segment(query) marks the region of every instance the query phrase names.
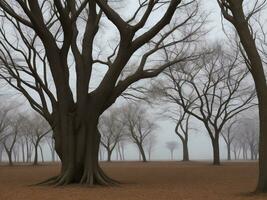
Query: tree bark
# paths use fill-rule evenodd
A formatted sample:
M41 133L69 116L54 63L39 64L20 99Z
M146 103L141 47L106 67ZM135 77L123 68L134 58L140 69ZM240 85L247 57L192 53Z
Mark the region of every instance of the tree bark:
M181 161L189 161L189 155L188 146L188 142L186 141L182 141L183 147L183 160Z
M56 126L53 131L55 136L55 149L62 163L60 175L56 177L47 181L43 182L44 183L59 185L64 185L72 183L77 183L91 185L106 185L115 184L116 182L107 176L102 170L99 165L98 160L99 149L100 139L101 136L97 128L98 121L99 115L95 115L91 116L85 115L81 121L77 121L75 114L71 114L65 115L64 114L60 116L60 126ZM78 127L76 123L79 123Z
M8 152L7 150L8 162L9 160L9 166L13 166L12 156L12 152Z
M232 24L234 25L239 36L243 47L246 53L247 57L250 62L249 65L252 76L254 81L258 99L258 105L260 124L260 129L259 152L259 173L258 182L256 190L258 192L267 192L267 131L267 123L266 125L267 117L267 87L265 74L263 65L261 57L257 48L255 40L254 35L251 31L249 23L245 16L243 8L243 1L231 1L231 9L233 16L233 20Z
M227 160L230 161L231 159L231 146L228 142L227 147Z
M144 149L143 148L142 144L137 144L140 152L141 157L143 162L147 162L147 161Z
M34 145L34 152L35 152L33 165L38 165L38 150L39 142L37 141Z
M218 137L214 137L216 138L212 139L213 155L213 165L220 165L220 158L219 143L219 139Z
M107 161L110 162L111 160L112 151L108 150L107 151Z

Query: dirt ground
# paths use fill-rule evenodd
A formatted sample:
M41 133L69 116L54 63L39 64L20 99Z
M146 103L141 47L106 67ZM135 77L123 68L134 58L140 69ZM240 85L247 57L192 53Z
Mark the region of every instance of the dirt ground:
M256 196L251 193L255 187L257 174L257 167L256 163L249 162L245 163L225 163L221 166L215 167L207 163L201 162L192 162L188 163L176 162L151 162L147 163L131 162L114 162L110 163L101 163L107 174L123 183L119 186L113 187L96 187L90 188L83 186L73 185L64 187L28 186L34 184L58 173L59 169L59 165L45 165L36 167L30 166L13 166L15 167L0 166L0 200L90 200L248 200L255 199L259 200L263 199L267 200L267 195L258 195Z

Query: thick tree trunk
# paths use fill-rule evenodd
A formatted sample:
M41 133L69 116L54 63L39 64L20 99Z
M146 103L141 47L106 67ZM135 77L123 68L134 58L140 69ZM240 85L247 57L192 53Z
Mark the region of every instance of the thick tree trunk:
M234 17L235 22L232 22L236 29L240 38L243 47L250 62L249 63L250 71L253 77L255 84L256 92L257 92L260 124L259 154L259 174L257 187L256 192L267 192L267 123L266 125L267 117L267 87L266 80L263 63L256 44L254 36L250 28L249 22L246 18L244 13L242 1L234 1L230 3L233 5L231 10Z
M182 141L183 147L183 160L181 161L189 161L189 155L188 146L188 142L186 141Z
M264 98L266 101L264 102L259 103L260 121L260 134L259 153L259 172L258 183L256 191L259 192L267 192L267 123L266 125L267 117L267 104L266 104L267 100L267 89L265 92Z
M216 138L212 139L213 155L213 165L220 165L220 158L219 143L219 139L218 137L214 137Z
M92 185L106 185L115 184L116 182L108 177L102 170L99 165L98 161L98 157L100 140L100 134L97 128L98 116L85 116L82 120L77 122L77 118L72 114L66 115L61 115L61 121L60 126L55 127L53 131L55 136L55 148L57 153L60 158L62 164L61 167L61 171L60 175L49 180L43 183L59 185L64 185L72 183L76 183Z

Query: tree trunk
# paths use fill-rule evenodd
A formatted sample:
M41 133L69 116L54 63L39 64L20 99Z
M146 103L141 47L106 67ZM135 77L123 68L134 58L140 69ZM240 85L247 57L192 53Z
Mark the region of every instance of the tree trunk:
M140 144L138 144L139 151L143 162L147 162L147 161L146 157L145 152L142 145Z
M229 160L230 162L231 158L231 145L229 144L227 144L227 160Z
M189 161L189 155L188 146L188 142L186 141L182 141L183 147L183 160L181 161Z
M24 143L23 141L21 145L22 155L22 162L25 163L25 154L24 147Z
M267 166L267 123L266 125L267 117L267 104L266 106L267 98L267 91L266 89L264 97L265 102L259 101L260 122L260 133L259 152L259 175L257 189L258 192L267 192L267 170L266 172Z
M216 138L212 139L213 155L213 165L220 165L220 158L219 143L219 139L218 137L214 137Z
M248 58L250 62L249 63L250 71L253 77L255 84L256 91L258 99L258 104L260 127L259 150L259 174L257 187L256 192L267 192L267 132L267 123L266 125L267 117L267 87L266 80L263 63L257 47L253 33L251 31L249 23L244 14L242 1L239 2L236 2L236 5L233 6L232 13L234 15L233 19L235 19L235 23L233 23L238 33L240 40Z
M108 150L107 151L107 161L110 162L111 160L112 151Z
M107 185L117 183L111 179L104 173L100 167L98 162L98 158L100 139L101 136L97 128L98 120L98 116L84 116L81 121L77 121L76 115L71 113L67 114L64 113L60 115L60 123L54 128L55 142L55 148L57 153L60 158L62 164L61 169L60 175L45 182L46 183L58 185L64 185L72 183L76 183L92 185ZM79 125L75 124L79 122Z
M124 160L123 159L121 148L120 142L119 141L117 148L119 154L120 160Z
M11 166L13 166L12 156L12 152L8 152L7 150L7 154L10 167Z
M39 145L40 152L41 154L42 162L44 162L44 158L43 151L41 145Z
M122 152L122 160L125 160L125 155L124 146L122 144L121 148Z
M235 160L237 160L237 151L235 149L234 154Z
M36 144L34 146L35 152L33 165L38 165L38 142L36 142Z

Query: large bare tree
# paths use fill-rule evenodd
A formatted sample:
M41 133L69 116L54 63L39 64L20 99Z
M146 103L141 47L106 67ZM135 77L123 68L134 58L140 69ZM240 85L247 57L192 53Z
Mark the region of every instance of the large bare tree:
M59 176L52 178L48 182L58 185L63 185L71 183L77 183L93 185L97 184L106 185L114 182L100 168L98 162L98 156L100 137L97 127L99 117L107 108L111 106L128 86L140 80L156 76L165 69L175 63L184 61L190 56L184 53L193 35L200 28L197 22L199 18L197 1L187 1L183 3L179 0L162 1L154 0L146 0L140 1L135 10L124 12L117 10L112 2L103 0L63 1L57 0L53 1L23 0L13 1L1 0L0 5L0 14L2 22L0 32L1 37L0 44L0 60L4 67L1 77L26 97L33 109L40 113L50 124L53 129L55 140L55 148L62 162L62 167ZM167 49L179 43L182 48L178 48L176 57L171 60L157 60L156 56L163 48ZM99 81L95 72L102 68ZM99 49L99 40L106 50ZM107 46L112 46L110 51ZM105 36L111 39L105 40Z
M240 40L241 52L243 52L244 59L252 75L254 80L257 93L259 110L260 128L259 155L259 175L258 182L256 190L258 192L267 192L267 131L267 127L266 123L267 119L267 87L266 80L263 63L260 54L260 52L257 47L256 32L252 29L254 28L251 23L250 23L254 16L262 10L266 4L266 0L258 1L253 2L246 5L250 8L244 8L246 1L242 0L217 0L224 18L233 25L238 35Z
M203 123L211 139L213 150L213 165L220 165L219 137L224 126L228 121L241 112L250 108L255 105L254 101L255 93L252 85L247 84L247 79L249 81L248 70L240 65L238 52L227 53L221 46L215 45L212 49L203 54L199 59L188 63L181 69L181 67L171 67L165 72L160 84L155 85L153 90L157 90L160 95L171 103L182 107L184 112L192 116Z

